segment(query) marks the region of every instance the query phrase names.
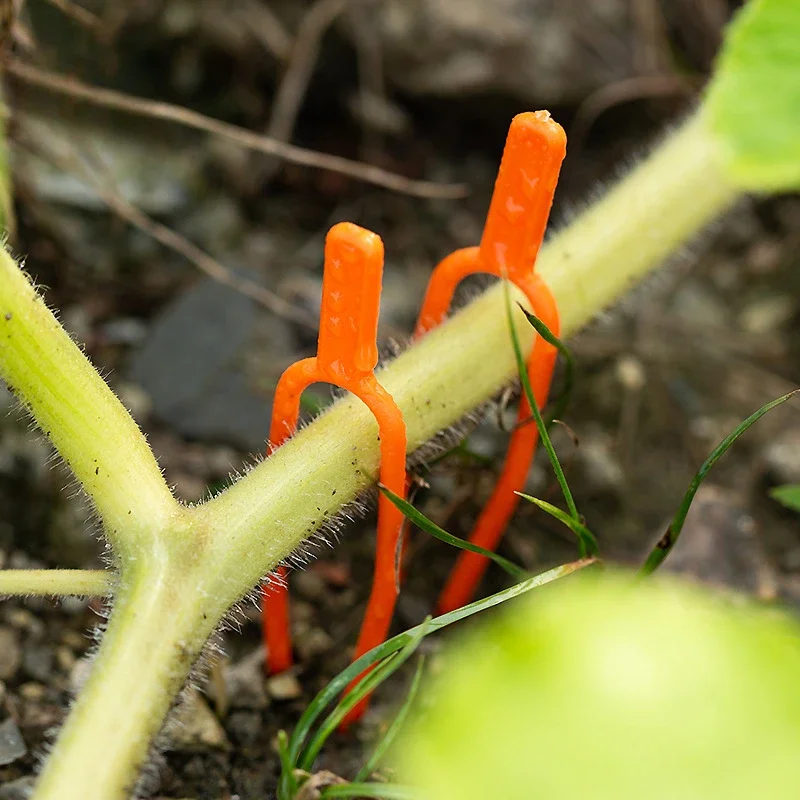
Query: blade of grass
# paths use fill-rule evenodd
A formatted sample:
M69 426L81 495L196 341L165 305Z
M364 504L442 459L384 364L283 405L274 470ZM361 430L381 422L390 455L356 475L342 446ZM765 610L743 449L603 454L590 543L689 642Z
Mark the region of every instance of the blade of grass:
M470 551L489 558L518 581L527 579L530 575L527 571L505 558L493 552L458 537L447 532L433 522L411 504L398 496L386 487L379 484L379 489L403 514L410 521L419 528L430 535L448 544L463 550Z
M303 713L289 740L289 758L291 763L296 763L313 726L324 711L353 679L381 660L405 647L420 632L421 625L401 633L369 651L352 663L319 692ZM559 566L514 585L502 591L430 620L427 624L426 635L430 634L473 615L482 612L509 600L596 563L596 559L583 559Z
M578 511L559 460L554 448L540 411L530 383L527 368L514 323L508 282L503 280L506 316L510 332L520 380L527 400L532 412L541 442L547 453L569 510L570 516L580 523L581 517Z
M362 783L349 783L328 787L322 790L320 794L321 800L328 798L383 798L387 800L416 800L417 796L410 787L405 787L394 784Z
M292 800L299 788L295 779L293 765L289 757L289 739L285 730L279 730L277 738L277 743L279 758L281 765L281 780L277 791L278 800Z
M552 410L545 420L545 424L549 428L555 419L561 419L570 402L574 386L575 364L574 358L571 352L561 340L552 333L542 320L532 313L527 311L522 304L517 303L531 325L542 338L557 349L564 359L565 364L564 381L561 393Z
M321 725L298 759L298 768L311 771L315 761L325 742L354 707L407 661L419 646L427 633L431 620L429 618L416 628L413 637L397 652L392 654L363 676L352 690L346 693Z
M656 570L669 554L677 541L684 525L689 509L700 486L710 471L736 440L766 413L793 397L800 389L796 389L762 406L736 427L734 431L724 438L702 465L692 480L670 525L649 555L645 563L640 569L640 575L647 576Z
M578 538L581 557L596 556L599 550L595 536L586 525L573 519L561 509L543 500L521 492L515 492L518 496L534 504L570 529Z
M402 728L418 692L423 672L425 658L423 654L419 660L415 674L406 697L390 726L375 747L372 753L353 780L357 783L365 781L375 770L394 741L398 733Z

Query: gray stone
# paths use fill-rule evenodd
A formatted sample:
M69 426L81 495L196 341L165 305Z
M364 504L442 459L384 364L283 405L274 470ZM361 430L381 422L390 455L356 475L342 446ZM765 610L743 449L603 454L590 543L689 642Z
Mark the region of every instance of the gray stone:
M35 779L30 776L26 776L5 784L0 789L0 800L27 800L32 796L35 785Z
M800 429L790 429L781 431L781 435L767 444L763 451L762 456L770 479L779 484L800 484Z
M0 627L0 680L7 681L11 679L16 675L22 660L22 655L17 635L14 630L7 627Z
M388 80L408 91L426 95L457 95L467 93L500 92L535 101L539 105L579 101L604 84L633 76L635 70L633 36L629 3L624 0L600 0L590 3L554 3L548 0L372 0L341 20L345 32L357 42L359 34L359 17L368 16L371 36L377 37Z
M227 749L229 745L224 731L217 718L197 690L189 690L184 696L165 726L165 731L169 744L169 749L188 751L215 749Z
M717 587L734 589L752 594L763 600L774 600L778 593L777 574L767 558L755 520L748 512L736 492L710 484L704 484L699 489L688 514L679 540L664 563L664 569L689 576Z
M46 683L50 678L53 670L54 658L54 652L52 648L49 644L44 643L40 644L29 644L25 649L23 659L23 667L28 676L42 682Z
M239 292L210 280L203 280L168 306L156 322L146 342L133 359L131 377L150 395L153 413L187 438L222 441L250 450L257 450L262 447L268 433L271 409L269 401L254 390L240 368L241 354L254 332L256 313L254 302Z
M228 702L232 708L264 709L269 705L269 700L266 690L266 682L264 670L264 647L259 647L239 661L233 664L228 664L224 669L224 678Z
M13 719L9 718L0 724L0 766L4 766L12 763L22 757L27 753L27 748L17 725Z

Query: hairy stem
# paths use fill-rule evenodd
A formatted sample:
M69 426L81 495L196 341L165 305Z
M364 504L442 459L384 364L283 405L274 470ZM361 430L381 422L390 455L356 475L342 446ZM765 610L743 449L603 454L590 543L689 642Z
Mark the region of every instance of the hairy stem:
M30 412L60 453L92 499L118 557L125 557L127 541L161 526L179 507L168 489L146 440L126 410L45 304L25 275L6 251L0 248L0 375Z
M106 570L81 570L59 569L29 570L19 569L0 570L0 596L70 596L97 597L111 594L114 583L114 573Z
M536 266L558 301L564 336L580 327L735 201L739 195L724 178L703 119L698 115L692 118L623 181L542 249ZM271 531L269 546L281 549L298 544L376 479L379 454L376 424L358 401L349 398L339 402L242 479L204 506L210 520L228 521L231 536L223 546L238 548L241 559L252 545L250 530ZM416 449L496 393L516 375L516 363L505 315L502 287L495 286L406 351L378 375L404 413L410 450ZM519 340L527 353L534 332L516 307L515 318ZM515 298L526 302L518 291Z
M37 785L36 797L40 800L111 800L127 796L132 792L141 766L175 698L216 622L207 617L200 594L181 590L181 566L166 560L147 559L134 566L120 588L102 645L89 677L50 755Z
M231 605L253 587L257 581L375 481L380 450L376 422L358 400L343 399L222 494L205 504L186 510L173 500L142 436L126 412L49 313L8 257L0 258L0 374L11 382L93 497L120 558L121 582L112 619L89 682L69 719L44 772L36 798L117 800L129 791L136 771L204 641ZM726 181L702 117L693 117L627 178L542 250L537 266L558 301L564 335L573 332L732 203L738 194ZM410 450L416 449L496 393L517 373L501 287L495 287L422 339L380 373L380 380L404 412ZM534 331L515 307L518 337L527 352Z

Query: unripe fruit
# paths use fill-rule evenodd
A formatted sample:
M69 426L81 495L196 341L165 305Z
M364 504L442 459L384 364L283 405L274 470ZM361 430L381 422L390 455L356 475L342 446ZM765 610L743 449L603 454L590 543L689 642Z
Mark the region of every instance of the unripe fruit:
M779 800L800 797L800 638L795 622L786 616L714 597L698 588L671 582L632 580L630 576L599 571L565 580L510 605L500 616L454 645L427 693L428 704L408 730L400 760L406 781L419 788L422 800L526 800L537 798L640 800Z

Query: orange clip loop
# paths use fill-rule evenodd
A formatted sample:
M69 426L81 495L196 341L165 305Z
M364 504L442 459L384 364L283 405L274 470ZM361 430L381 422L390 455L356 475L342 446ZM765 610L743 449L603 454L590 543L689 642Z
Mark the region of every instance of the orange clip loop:
M401 411L377 380L373 371L378 362L377 333L383 261L383 246L379 236L351 223L339 223L330 230L326 239L321 312L317 356L296 362L285 371L276 388L270 434L269 453L273 452L295 431L299 414L300 394L313 382L328 382L350 391L365 403L378 421L381 451L380 481L396 494L405 496L406 431ZM394 610L398 584L396 554L404 517L382 494L379 500L376 560L373 585L355 651L354 659L382 642L386 637ZM272 673L283 671L292 664L285 568L278 568L279 584L264 591L264 636L267 647L267 668Z
M556 304L546 285L534 272L535 261L542 241L566 147L565 131L544 111L521 113L511 123L480 246L457 250L442 261L432 274L414 335L420 336L440 324L445 318L458 283L466 276L478 272L488 273L511 281L526 295L535 313L555 335L559 336L559 318ZM470 541L488 549L496 548L519 500L515 492L523 488L538 439L538 432L534 424L522 424L513 434L500 478L470 537ZM488 563L487 559L474 553L462 552L439 599L438 610L442 613L461 607L470 600ZM557 355L555 349L538 337L526 363L535 397L541 407L546 403ZM523 395L519 409L519 422L529 421L531 411Z

